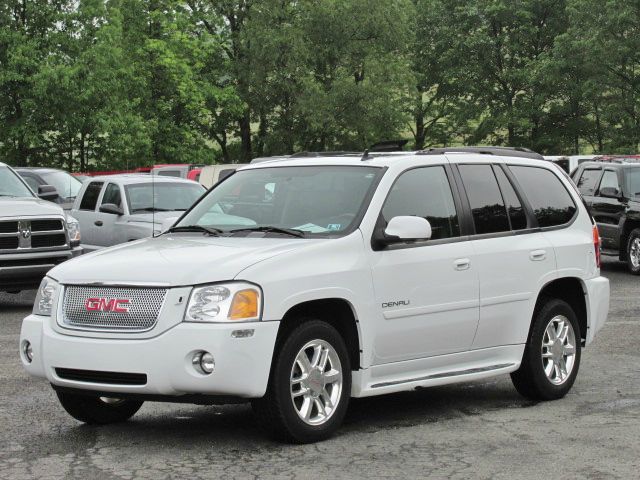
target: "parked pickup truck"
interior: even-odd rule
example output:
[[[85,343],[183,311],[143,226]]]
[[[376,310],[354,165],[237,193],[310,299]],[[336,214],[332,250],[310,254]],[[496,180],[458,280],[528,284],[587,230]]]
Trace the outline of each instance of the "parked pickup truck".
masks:
[[[43,191],[39,199],[19,175],[7,165],[0,163],[0,290],[15,293],[25,289],[36,288],[48,270],[61,263],[81,253],[79,224],[73,217],[66,215],[60,205],[44,200],[58,194],[52,186],[50,191]]]

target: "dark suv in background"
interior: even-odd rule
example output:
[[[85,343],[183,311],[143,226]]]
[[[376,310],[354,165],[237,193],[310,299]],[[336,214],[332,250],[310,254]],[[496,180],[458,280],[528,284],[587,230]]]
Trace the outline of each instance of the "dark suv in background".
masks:
[[[640,275],[640,161],[632,158],[607,158],[606,161],[585,162],[577,168],[572,177],[589,208],[599,228],[603,254],[618,256],[621,261],[626,261],[630,273]]]

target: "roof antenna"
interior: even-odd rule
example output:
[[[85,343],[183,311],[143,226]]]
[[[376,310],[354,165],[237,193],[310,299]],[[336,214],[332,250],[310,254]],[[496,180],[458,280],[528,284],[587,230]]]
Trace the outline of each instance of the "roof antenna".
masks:
[[[155,238],[155,187],[155,183],[154,179],[155,175],[153,173],[153,169],[152,167],[150,174],[151,172],[152,180],[152,238]]]
[[[369,160],[369,149],[365,149],[363,154],[361,158],[361,161],[364,161]]]

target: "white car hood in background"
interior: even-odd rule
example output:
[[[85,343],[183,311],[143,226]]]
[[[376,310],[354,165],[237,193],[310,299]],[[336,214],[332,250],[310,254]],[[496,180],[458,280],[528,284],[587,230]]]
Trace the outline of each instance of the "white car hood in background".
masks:
[[[33,197],[16,198],[10,197],[0,197],[0,217],[21,216],[39,216],[56,215],[63,216],[63,210],[59,205]]]
[[[153,223],[160,224],[167,218],[177,218],[181,217],[184,213],[184,211],[161,211],[163,212],[147,213],[142,214],[142,213],[130,215],[129,220],[131,222]]]
[[[101,250],[69,260],[50,271],[48,275],[64,284],[90,284],[97,283],[137,285],[180,286],[232,280],[245,268],[277,255],[327,240],[322,239],[243,237],[209,237],[196,233],[165,234],[156,238],[149,238]]]

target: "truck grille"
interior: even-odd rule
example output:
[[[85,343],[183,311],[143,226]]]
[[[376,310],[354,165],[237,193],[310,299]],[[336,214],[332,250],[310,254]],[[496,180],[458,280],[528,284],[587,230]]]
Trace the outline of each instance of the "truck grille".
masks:
[[[0,221],[0,250],[7,251],[23,251],[35,250],[54,249],[67,246],[67,236],[63,220],[58,218],[43,219],[24,219],[5,221]]]
[[[125,332],[140,332],[150,330],[155,326],[162,308],[167,291],[166,289],[148,288],[101,287],[67,286],[64,291],[63,314],[63,321],[62,326],[83,330],[91,330]]]

